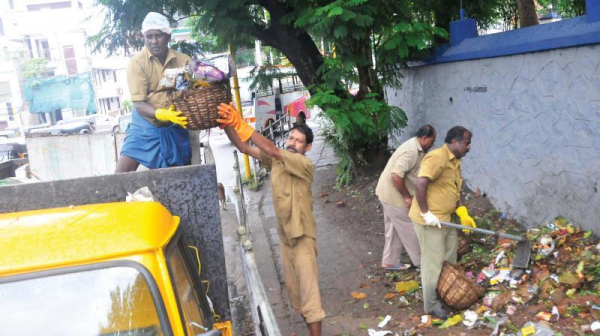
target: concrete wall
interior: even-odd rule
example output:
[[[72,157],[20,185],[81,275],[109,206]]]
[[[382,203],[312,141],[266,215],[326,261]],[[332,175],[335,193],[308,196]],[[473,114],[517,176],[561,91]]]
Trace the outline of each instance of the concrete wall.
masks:
[[[402,90],[387,90],[389,104],[402,107],[410,119],[407,131],[400,140],[404,140],[422,124],[430,123],[439,131],[436,147],[442,145],[446,132],[455,125],[465,126],[474,132],[472,150],[463,160],[463,175],[471,188],[486,192],[495,206],[531,227],[548,221],[557,215],[564,215],[587,230],[591,228],[600,234],[600,198],[599,193],[600,175],[600,45],[595,45],[501,57],[440,64],[411,68],[405,71]]]
[[[83,134],[26,138],[31,172],[43,181],[52,181],[113,174],[126,133],[101,133],[97,134]],[[192,164],[201,164],[200,151],[199,131],[190,131],[190,139],[192,147]],[[148,170],[144,167],[140,166],[139,171]]]

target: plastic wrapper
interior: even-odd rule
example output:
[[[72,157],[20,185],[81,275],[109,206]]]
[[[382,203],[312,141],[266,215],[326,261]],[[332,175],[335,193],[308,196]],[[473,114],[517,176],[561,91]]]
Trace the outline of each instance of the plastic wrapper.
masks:
[[[463,313],[463,323],[466,327],[470,328],[474,327],[474,326],[478,319],[478,315],[477,313],[473,311],[468,310]]]
[[[442,329],[446,329],[455,325],[461,322],[462,320],[462,316],[459,314],[458,314],[451,317],[449,318],[441,324],[439,328]]]
[[[192,59],[184,66],[178,68],[164,69],[163,76],[159,83],[159,89],[174,89],[178,91],[186,90],[201,86],[206,86],[213,82],[225,80],[229,78],[231,73],[230,59],[228,55],[223,55],[205,60]]]
[[[208,82],[220,81],[229,78],[231,73],[231,60],[228,54],[209,59],[201,60],[191,60],[188,64],[188,70],[191,75],[193,80],[200,80]]]
[[[159,83],[159,87],[170,88],[175,88],[176,86],[178,77],[180,77],[188,73],[188,69],[187,66],[184,66],[179,68],[165,69],[163,73],[163,77],[160,81]]]
[[[521,332],[523,336],[535,335],[536,336],[554,336],[555,334],[551,327],[545,324],[533,322],[526,322],[521,329]]]
[[[228,74],[226,74],[220,70],[216,67],[207,63],[200,61],[192,61],[191,67],[194,69],[191,71],[193,79],[199,80],[203,80],[207,82],[211,82],[218,81],[228,78]]]
[[[144,187],[139,189],[132,194],[133,193],[129,193],[126,197],[126,202],[153,202],[157,201],[148,187]]]

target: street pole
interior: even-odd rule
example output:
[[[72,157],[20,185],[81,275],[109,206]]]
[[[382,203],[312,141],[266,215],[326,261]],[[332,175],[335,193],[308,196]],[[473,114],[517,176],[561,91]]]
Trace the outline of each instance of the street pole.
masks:
[[[231,44],[229,47],[229,52],[233,62],[233,67],[232,71],[233,77],[233,88],[236,102],[236,106],[243,119],[243,113],[242,109],[239,83],[237,72],[237,67],[235,59],[235,55],[232,51]],[[247,154],[243,154],[244,163],[246,180],[250,181],[251,177],[250,164],[249,158]]]

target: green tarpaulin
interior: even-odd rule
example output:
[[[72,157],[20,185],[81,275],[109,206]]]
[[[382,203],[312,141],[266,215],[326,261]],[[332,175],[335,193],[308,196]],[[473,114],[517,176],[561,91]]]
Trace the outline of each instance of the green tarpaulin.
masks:
[[[59,76],[49,79],[29,79],[25,86],[24,95],[30,106],[29,111],[33,113],[39,113],[52,112],[58,109],[86,109],[86,114],[94,114],[96,110],[92,83],[90,73],[82,73],[72,77]]]

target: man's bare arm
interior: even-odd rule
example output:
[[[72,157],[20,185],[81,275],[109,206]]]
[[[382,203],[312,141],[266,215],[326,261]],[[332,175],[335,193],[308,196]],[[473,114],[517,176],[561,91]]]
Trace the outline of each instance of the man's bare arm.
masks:
[[[269,156],[279,161],[283,162],[283,158],[281,154],[280,149],[276,147],[274,143],[258,132],[254,132],[250,139],[255,146],[259,148]]]
[[[412,197],[406,187],[404,178],[401,177],[394,173],[392,173],[391,176],[394,186],[400,193],[403,197],[406,204],[406,205],[410,207],[412,203]]]
[[[248,143],[241,141],[237,133],[233,127],[227,126],[225,129],[226,134],[230,140],[238,150],[243,153],[251,156],[259,160],[261,159],[260,154],[261,150],[271,157],[280,161],[283,160],[280,152],[278,148],[269,140],[261,134],[255,131],[250,138],[254,146],[250,146]]]
[[[151,105],[149,103],[145,102],[141,101],[143,102],[135,102],[133,103],[134,107],[138,113],[139,113],[144,117],[156,119],[155,114],[156,109]]]
[[[423,214],[428,213],[429,209],[427,202],[427,192],[430,181],[427,177],[418,177],[415,187],[416,189],[415,193],[417,201],[419,205],[420,211]]]
[[[227,126],[224,130],[229,139],[232,143],[239,151],[252,157],[256,159],[260,160],[260,151],[258,147],[251,146],[247,143],[242,141],[233,127]]]

